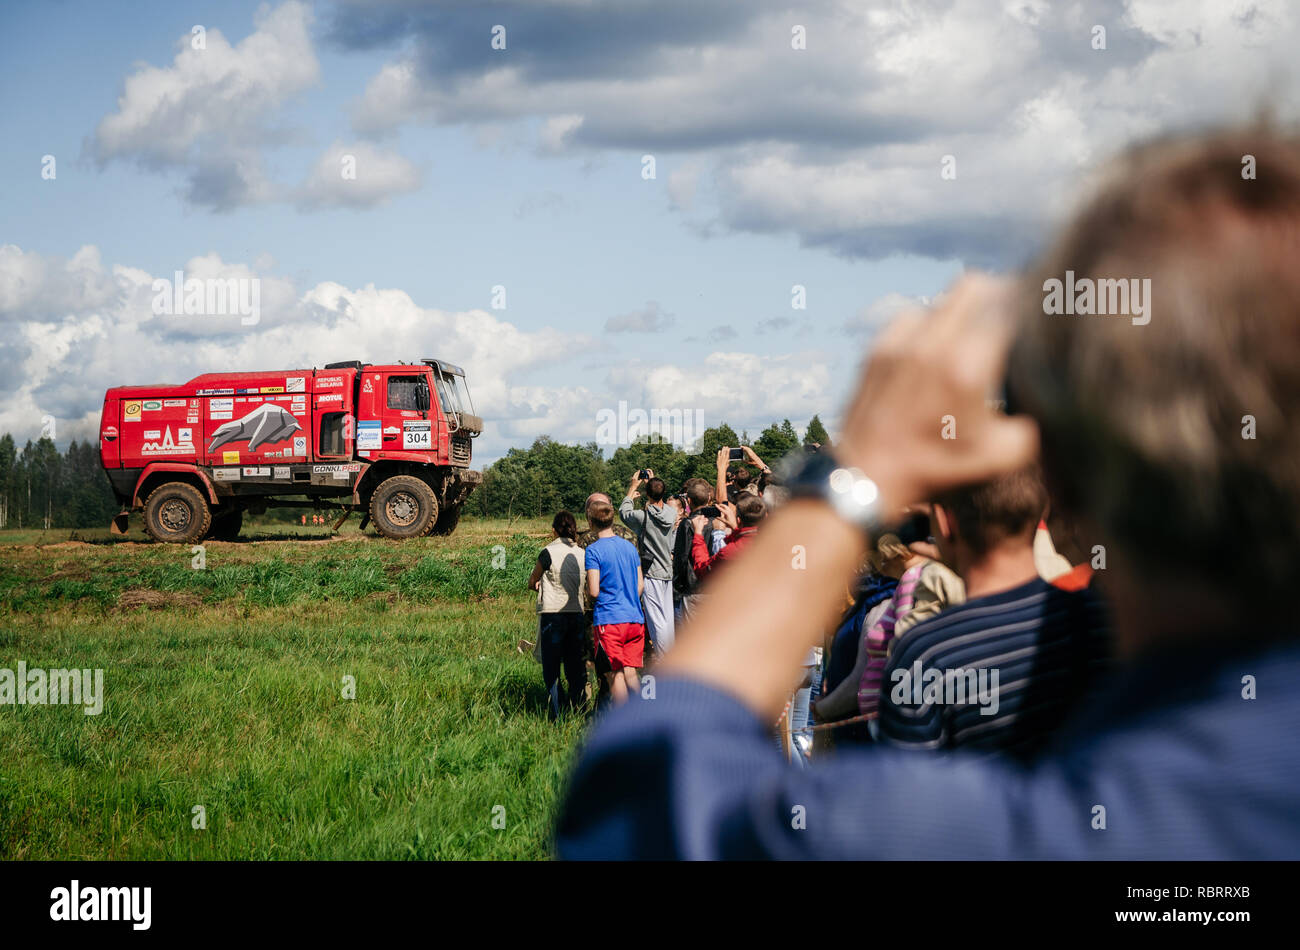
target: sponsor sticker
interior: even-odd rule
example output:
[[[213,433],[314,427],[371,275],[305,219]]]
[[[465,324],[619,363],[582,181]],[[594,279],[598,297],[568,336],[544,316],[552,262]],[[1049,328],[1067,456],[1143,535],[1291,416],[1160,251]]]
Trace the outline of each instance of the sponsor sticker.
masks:
[[[147,430],[143,432],[143,438],[148,439],[156,439],[161,438],[161,430],[155,430]]]
[[[344,381],[343,377],[333,376],[335,377],[317,377],[315,384],[315,388],[319,389],[324,388],[338,388],[344,386]]]
[[[223,460],[223,464],[232,465],[237,465],[240,461],[240,453],[237,451],[223,451],[222,456]]]
[[[234,399],[212,399],[209,403],[210,410],[214,411],[233,411]]]
[[[236,467],[234,468],[213,468],[213,478],[218,481],[236,481],[240,480],[240,469]]]
[[[295,456],[304,456],[307,454],[306,449],[306,436],[296,436],[293,440],[293,452]]]
[[[362,389],[362,392],[367,393],[373,393],[373,385],[370,379],[365,379]]]
[[[305,377],[287,377],[284,391],[290,393],[303,393],[305,390]]]
[[[174,439],[172,427],[168,425],[159,440],[158,430],[153,430],[153,441],[146,441],[142,444],[141,451],[143,455],[178,455],[195,454],[195,447],[192,441],[192,428],[178,428]],[[149,440],[151,433],[145,432],[144,437]]]
[[[233,412],[229,411],[223,412],[212,412],[210,415],[210,419],[215,420],[231,420],[233,416]]]
[[[165,408],[183,407],[187,404],[185,399],[167,399],[162,401]]]
[[[291,470],[290,466],[274,466],[273,478],[277,480],[287,480],[291,478]]]
[[[260,388],[260,392],[263,394],[270,394],[285,393],[285,387],[281,386],[265,386]]]
[[[342,393],[331,393],[322,395],[318,399],[318,403],[321,404],[337,402],[341,403],[343,399]]]
[[[356,431],[356,446],[358,450],[377,450],[382,448],[381,420],[358,420]]]
[[[143,403],[143,411],[157,411],[162,409],[162,402],[159,400],[145,400]]]
[[[103,438],[109,441],[112,441],[116,439],[118,435],[118,429],[114,426],[109,426],[104,429],[102,434]]]
[[[124,421],[140,421],[141,417],[141,402],[137,400],[131,400],[124,403]]]
[[[360,471],[361,467],[359,463],[341,463],[337,464],[316,464],[312,466],[312,474],[336,474],[341,473],[346,474]]]
[[[271,477],[272,468],[263,466],[257,467],[244,467],[242,471],[243,477]]]
[[[234,394],[234,388],[220,388],[218,389],[203,389],[196,391],[196,396],[225,396]]]

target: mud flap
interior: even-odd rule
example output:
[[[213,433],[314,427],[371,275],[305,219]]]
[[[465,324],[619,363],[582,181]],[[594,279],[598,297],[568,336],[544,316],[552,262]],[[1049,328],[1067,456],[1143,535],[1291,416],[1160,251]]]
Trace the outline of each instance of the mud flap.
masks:
[[[129,521],[129,511],[123,510],[113,517],[110,523],[110,534],[118,536],[123,536],[128,533]]]

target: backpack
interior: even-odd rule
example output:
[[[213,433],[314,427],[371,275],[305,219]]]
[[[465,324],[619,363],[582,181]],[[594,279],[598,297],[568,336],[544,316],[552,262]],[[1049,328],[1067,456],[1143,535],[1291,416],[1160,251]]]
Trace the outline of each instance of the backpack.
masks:
[[[684,518],[677,528],[673,551],[673,592],[679,597],[689,596],[695,592],[699,584],[699,580],[695,572],[691,555],[694,533],[694,528],[689,518]],[[706,523],[703,534],[706,547],[710,544],[714,528],[711,520]]]

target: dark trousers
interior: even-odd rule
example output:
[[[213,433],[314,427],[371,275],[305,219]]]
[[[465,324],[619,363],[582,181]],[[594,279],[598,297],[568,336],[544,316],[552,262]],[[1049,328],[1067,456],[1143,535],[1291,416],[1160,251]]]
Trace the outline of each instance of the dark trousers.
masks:
[[[586,668],[583,650],[583,641],[586,628],[584,614],[576,612],[566,613],[540,613],[539,641],[541,648],[544,683],[549,695],[549,715],[552,720],[556,719],[565,707],[575,708],[581,705],[585,697]],[[562,699],[559,680],[562,667],[568,692]]]

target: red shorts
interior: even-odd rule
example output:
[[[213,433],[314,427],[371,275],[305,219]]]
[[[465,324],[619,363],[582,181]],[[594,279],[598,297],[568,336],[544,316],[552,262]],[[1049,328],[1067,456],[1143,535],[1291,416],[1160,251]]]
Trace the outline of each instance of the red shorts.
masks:
[[[604,651],[614,672],[620,671],[625,667],[639,668],[643,665],[644,651],[644,624],[630,622],[611,624],[595,625],[595,633],[598,646]]]

